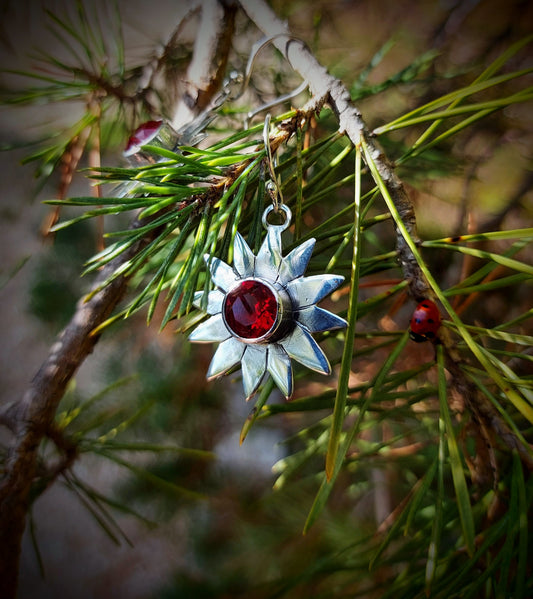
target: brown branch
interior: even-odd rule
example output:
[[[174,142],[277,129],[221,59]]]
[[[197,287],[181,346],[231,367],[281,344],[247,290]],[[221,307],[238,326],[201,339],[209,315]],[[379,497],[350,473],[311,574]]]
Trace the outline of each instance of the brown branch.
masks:
[[[201,0],[190,0],[185,13],[167,42],[148,64],[143,65],[141,73],[138,82],[139,89],[138,94],[145,97],[152,90],[157,87],[156,80],[160,76],[161,71],[169,68],[169,63],[172,64],[172,56],[174,51],[180,45],[183,31],[189,20],[200,8]],[[169,91],[169,95],[176,100],[179,95],[176,83],[168,80],[168,75],[166,83],[170,85],[173,89]]]
[[[416,218],[413,204],[395,170],[364,121],[359,110],[352,104],[349,92],[341,81],[332,76],[316,59],[302,41],[295,40],[285,23],[279,20],[263,0],[238,0],[249,17],[264,34],[272,39],[272,43],[282,52],[295,70],[306,80],[318,106],[321,101],[327,101],[337,117],[340,131],[345,133],[355,146],[363,140],[369,149],[373,160],[411,238],[418,244],[419,240],[416,227]],[[463,361],[456,349],[454,341],[447,330],[443,329],[438,339],[445,349],[448,369],[452,374],[452,387],[464,398],[465,406],[469,409],[481,440],[485,442],[494,474],[494,481],[498,476],[493,455],[493,440],[500,439],[509,449],[518,451],[524,463],[531,469],[533,465],[529,449],[525,447],[498,414],[489,401],[466,377],[461,367]],[[398,257],[412,296],[416,301],[429,297],[435,300],[434,294],[416,259],[399,229],[396,227],[396,244]]]
[[[54,434],[53,423],[57,407],[69,382],[85,359],[93,350],[100,336],[91,334],[99,325],[105,321],[125,294],[128,284],[129,275],[122,275],[115,278],[87,300],[82,299],[78,304],[74,316],[51,348],[48,356],[35,376],[21,401],[5,407],[0,416],[0,422],[12,429],[15,438],[9,450],[0,487],[0,598],[12,599],[16,596],[21,541],[25,526],[32,484],[38,473],[38,450],[43,437]],[[159,231],[155,229],[134,244],[103,268],[93,289],[98,289],[108,278],[156,237]],[[204,78],[213,82],[220,82],[223,74],[217,72],[225,67],[226,59],[220,52],[230,52],[227,41],[223,44],[213,46],[219,54],[203,60],[199,72],[203,69]],[[224,19],[218,19],[212,36],[226,40]],[[76,454],[71,452],[60,465],[60,469],[71,464]],[[206,92],[205,103],[217,92],[214,84]],[[135,219],[131,227],[137,228],[146,224],[146,220]],[[194,116],[200,111],[199,107],[189,107],[189,115]]]
[[[5,475],[0,485],[0,578],[0,597],[14,597],[17,581],[20,543],[25,524],[30,489],[36,470],[39,444],[50,428],[59,402],[70,380],[84,360],[92,351],[98,339],[90,333],[108,317],[125,292],[128,280],[126,276],[119,276],[86,302],[82,299],[78,304],[74,317],[62,332],[52,347],[49,355],[33,379],[21,402],[11,409],[11,416],[14,420],[13,427],[16,433],[15,441],[9,452],[5,467]],[[148,237],[132,246],[118,258],[112,261],[102,270],[97,284],[101,284],[126,260],[131,258],[150,241]],[[143,221],[136,221],[140,226]]]
[[[72,139],[61,158],[59,169],[60,173],[60,179],[58,187],[57,198],[61,200],[66,198],[71,183],[79,162],[82,156],[91,131],[91,126],[86,126],[79,135]],[[51,232],[51,228],[56,224],[59,219],[60,211],[60,206],[55,206],[47,215],[41,226],[41,234],[48,239],[52,238],[54,234]]]
[[[236,6],[228,2],[214,2],[210,0],[202,0],[201,5],[201,20],[195,43],[193,58],[189,64],[186,76],[185,90],[178,106],[171,120],[171,125],[178,130],[184,123],[189,122],[196,112],[208,108],[211,100],[220,87],[224,78],[235,25]]]
[[[411,237],[417,242],[416,220],[413,205],[401,181],[396,174],[394,169],[364,121],[359,110],[352,104],[349,92],[341,81],[332,76],[316,59],[303,42],[294,39],[288,28],[262,0],[240,0],[241,5],[249,17],[266,36],[273,38],[273,44],[285,55],[292,66],[308,83],[312,95],[320,101],[327,101],[337,117],[340,131],[345,133],[354,145],[358,145],[363,138],[371,153],[377,168],[394,202]],[[409,282],[411,295],[418,301],[427,297],[429,286],[416,260],[399,231],[397,231],[397,247],[398,255],[405,277]]]

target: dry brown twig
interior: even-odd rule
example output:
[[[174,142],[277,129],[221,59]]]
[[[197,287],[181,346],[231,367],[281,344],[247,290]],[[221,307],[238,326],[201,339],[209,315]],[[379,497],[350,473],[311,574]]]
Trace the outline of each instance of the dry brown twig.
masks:
[[[58,337],[22,399],[5,407],[0,416],[0,422],[12,430],[15,436],[5,464],[4,475],[0,483],[0,586],[0,597],[10,599],[16,596],[19,559],[22,535],[25,527],[30,490],[37,470],[39,445],[45,436],[54,436],[53,422],[58,404],[69,382],[85,359],[92,351],[98,340],[92,333],[111,313],[125,294],[128,284],[128,276],[123,275],[116,278],[86,301],[82,298],[78,303],[74,316]],[[229,45],[226,41],[221,45],[219,40],[227,40],[233,29],[234,8],[217,12],[217,19],[207,10],[203,16],[210,19],[210,31],[213,38],[211,46],[219,52],[224,48],[229,52]],[[196,63],[195,74],[188,82],[191,89],[199,81],[203,87],[205,81],[221,80],[221,74],[214,74],[217,68],[224,69],[226,61],[220,53],[215,61],[212,56],[205,55],[202,63]],[[104,267],[95,283],[95,290],[122,265],[134,256],[158,234],[157,230],[136,243]],[[209,89],[198,87],[198,93],[203,92],[206,98],[216,90],[212,85]],[[70,464],[73,453],[67,452],[65,464]],[[135,220],[132,227],[143,226],[143,221]],[[194,115],[201,110],[189,108],[189,115]],[[231,16],[226,24],[226,13]]]
[[[332,76],[316,59],[303,42],[293,39],[288,28],[264,2],[255,0],[239,0],[250,18],[285,56],[292,66],[308,83],[313,97],[309,104],[315,102],[318,107],[326,102],[337,116],[340,132],[344,132],[354,145],[359,145],[363,139],[409,234],[416,244],[420,242],[416,228],[416,218],[413,204],[396,172],[380,146],[373,137],[360,112],[352,103],[348,91],[341,81]],[[461,367],[464,361],[456,350],[455,343],[448,330],[443,328],[439,336],[439,341],[445,349],[447,366],[452,375],[451,381],[452,389],[461,396],[471,415],[480,446],[486,448],[494,485],[498,480],[497,464],[494,454],[494,447],[499,439],[511,450],[516,450],[527,467],[533,470],[533,462],[529,448],[525,447],[499,415],[489,401],[466,377]],[[404,278],[408,281],[410,294],[416,302],[426,298],[436,299],[416,259],[399,229],[397,229],[396,247]],[[480,478],[485,478],[484,472],[479,472]]]

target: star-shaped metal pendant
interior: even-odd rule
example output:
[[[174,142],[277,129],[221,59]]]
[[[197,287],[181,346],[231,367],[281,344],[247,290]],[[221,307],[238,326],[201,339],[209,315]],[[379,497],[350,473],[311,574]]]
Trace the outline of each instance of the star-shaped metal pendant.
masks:
[[[216,288],[208,294],[207,309],[210,318],[199,325],[189,337],[189,341],[203,343],[220,342],[211,362],[207,374],[208,381],[223,375],[241,362],[244,389],[247,399],[254,395],[266,371],[270,374],[279,388],[288,399],[293,393],[293,378],[291,358],[311,369],[324,374],[331,374],[331,368],[327,358],[310,333],[345,328],[347,321],[315,305],[336,289],[345,277],[328,274],[304,277],[316,240],[311,238],[290,252],[286,257],[282,256],[281,233],[290,223],[290,210],[282,204],[288,218],[284,225],[267,225],[268,208],[262,219],[267,228],[267,235],[256,257],[238,232],[234,244],[234,263],[232,267],[219,259],[204,255]],[[195,306],[200,307],[203,292],[198,292],[194,299]]]

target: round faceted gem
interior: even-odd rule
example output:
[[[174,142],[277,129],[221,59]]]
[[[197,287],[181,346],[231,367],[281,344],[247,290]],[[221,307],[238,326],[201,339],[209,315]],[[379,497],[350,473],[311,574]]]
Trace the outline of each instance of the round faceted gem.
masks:
[[[124,151],[124,155],[127,156],[131,155],[139,151],[142,146],[148,143],[156,136],[162,125],[162,120],[152,120],[141,124],[129,138],[126,147]]]
[[[245,280],[227,294],[225,300],[223,310],[225,322],[229,328],[234,334],[242,339],[257,340],[268,334],[275,325],[278,317],[278,303],[275,293],[265,284],[255,280]]]

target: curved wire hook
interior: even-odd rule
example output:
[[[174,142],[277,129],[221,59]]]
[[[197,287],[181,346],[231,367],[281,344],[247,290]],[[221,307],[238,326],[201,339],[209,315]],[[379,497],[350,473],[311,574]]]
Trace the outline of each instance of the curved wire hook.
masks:
[[[278,33],[258,40],[252,47],[252,50],[248,59],[243,84],[242,94],[245,91],[249,83],[254,64],[259,52],[275,40],[281,37],[288,37],[287,45],[295,41],[300,42],[303,46],[306,43],[295,36],[288,33]]]
[[[252,46],[252,50],[248,59],[243,80],[239,90],[236,94],[232,94],[232,99],[237,99],[243,95],[249,84],[255,61],[260,51],[270,44],[276,39],[283,37],[287,38],[287,47],[292,42],[298,42],[305,46],[305,42],[294,36],[289,33],[278,33],[259,40]],[[259,113],[298,95],[308,87],[308,83],[305,79],[296,89],[273,100],[249,112],[246,116],[243,128],[248,129],[251,119]]]
[[[286,101],[292,98],[297,96],[307,88],[309,83],[305,79],[297,88],[292,91],[285,94],[276,98],[270,102],[264,104],[257,108],[253,110],[248,112],[245,119],[244,128],[248,130],[250,122],[253,118],[253,117],[262,112]]]

